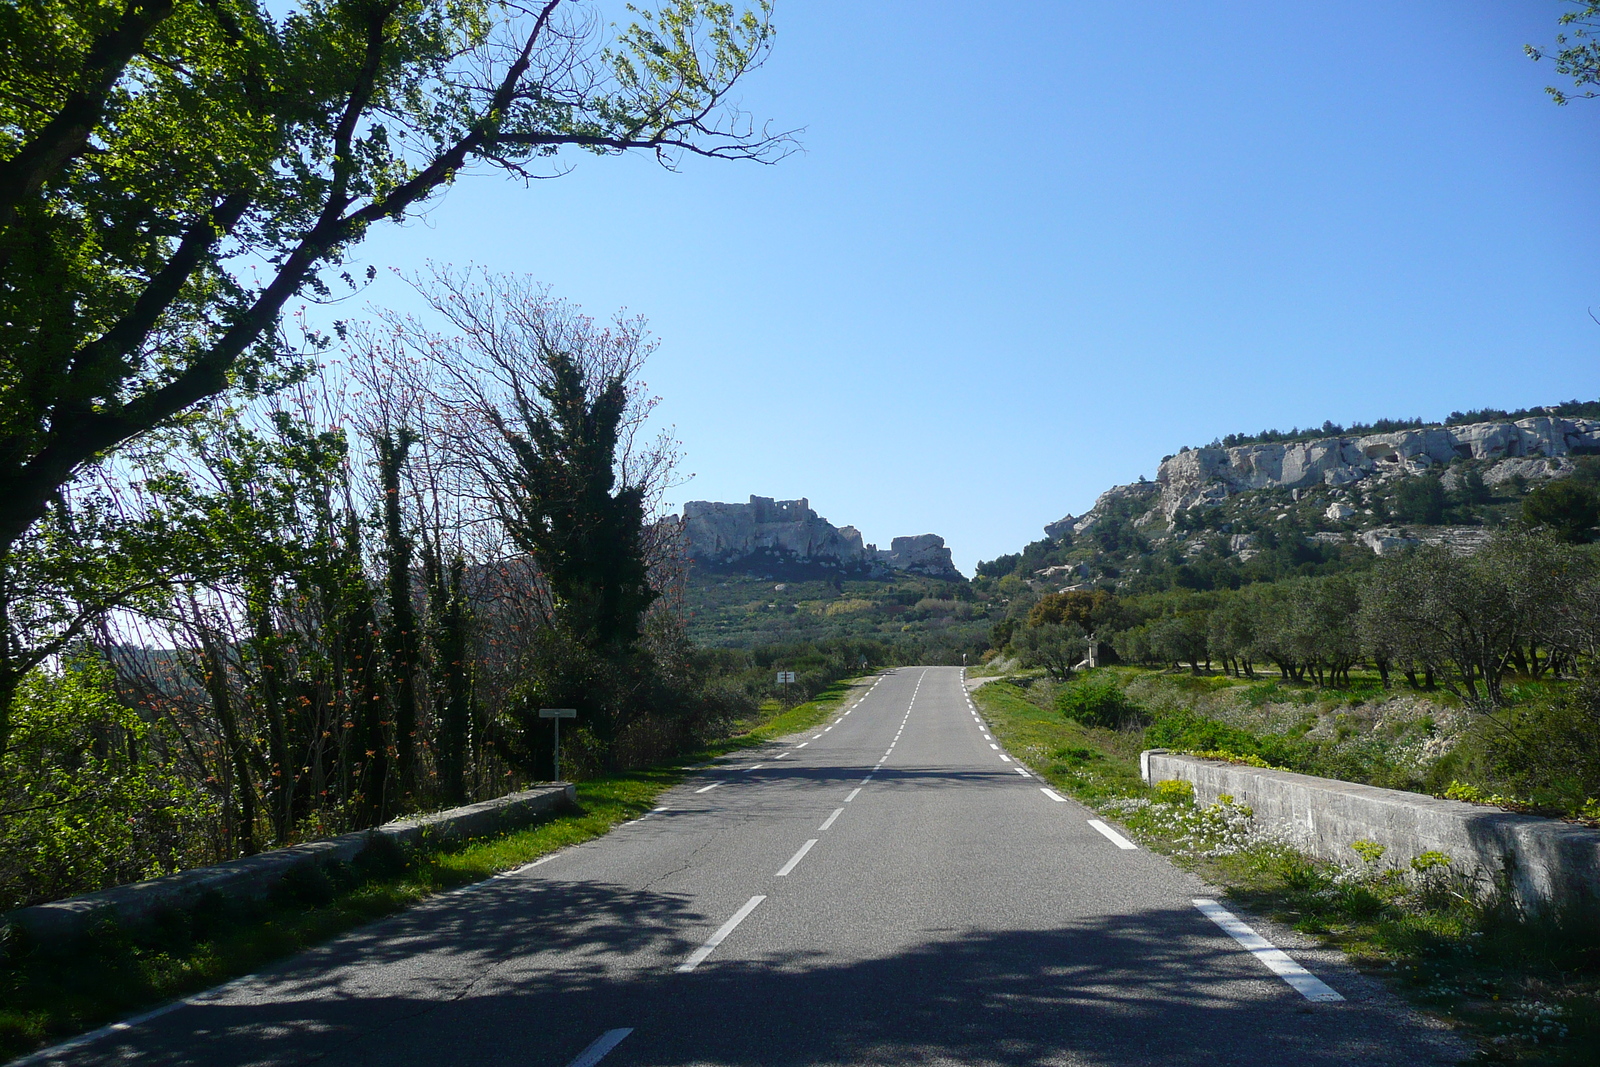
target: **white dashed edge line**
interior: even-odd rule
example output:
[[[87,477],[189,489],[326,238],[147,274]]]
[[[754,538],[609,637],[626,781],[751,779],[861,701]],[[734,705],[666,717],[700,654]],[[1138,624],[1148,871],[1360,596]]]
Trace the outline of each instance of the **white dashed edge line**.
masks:
[[[1333,1002],[1345,1000],[1342,996],[1256,932],[1215,900],[1194,898],[1193,903],[1202,913],[1260,961],[1265,966],[1308,1000],[1316,1002]]]
[[[1122,850],[1137,850],[1137,846],[1101,820],[1093,819],[1088,821],[1088,825],[1105,837]]]

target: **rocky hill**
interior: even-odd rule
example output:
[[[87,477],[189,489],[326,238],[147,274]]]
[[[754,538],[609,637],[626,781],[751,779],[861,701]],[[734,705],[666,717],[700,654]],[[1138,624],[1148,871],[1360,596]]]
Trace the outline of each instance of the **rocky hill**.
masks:
[[[1531,418],[1510,422],[1489,422],[1450,427],[1441,426],[1352,438],[1339,436],[1312,441],[1184,450],[1163,460],[1154,483],[1144,481],[1112,488],[1099,497],[1094,508],[1080,518],[1069,515],[1045,527],[1047,535],[1055,538],[1066,532],[1083,533],[1115,502],[1133,497],[1149,503],[1141,524],[1159,518],[1171,523],[1181,510],[1219,504],[1244,491],[1267,489],[1307,490],[1316,486],[1336,491],[1334,497],[1348,497],[1374,485],[1438,470],[1450,490],[1463,471],[1448,469],[1473,460],[1484,483],[1493,487],[1516,480],[1537,481],[1569,476],[1575,468],[1571,455],[1600,454],[1600,421],[1585,419]]]
[[[1013,572],[1043,590],[1091,585],[1128,591],[1180,587],[1198,588],[1355,566],[1423,542],[1468,551],[1488,538],[1494,527],[1518,517],[1524,492],[1546,482],[1578,476],[1591,482],[1600,476],[1600,419],[1551,413],[1373,433],[1306,435],[1299,439],[1187,448],[1163,458],[1155,478],[1110,488],[1082,515],[1068,515],[1045,527],[1046,538],[1017,554],[979,565],[979,575],[994,578]]]
[[[854,526],[836,527],[812,510],[807,499],[781,501],[752,495],[746,504],[699,501],[687,502],[680,523],[688,557],[706,569],[789,578],[839,577],[888,579],[898,572],[954,581],[965,580],[953,564],[951,554],[940,535],[930,534],[894,538],[887,551],[865,543]]]

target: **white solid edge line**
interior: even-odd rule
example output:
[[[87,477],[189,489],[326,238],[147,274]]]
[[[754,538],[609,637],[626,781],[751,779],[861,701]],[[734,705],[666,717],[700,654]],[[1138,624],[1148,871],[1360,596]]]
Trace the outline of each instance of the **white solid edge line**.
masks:
[[[588,1046],[573,1060],[569,1063],[567,1067],[594,1067],[612,1050],[633,1032],[633,1028],[619,1028],[605,1032]]]
[[[1114,830],[1107,824],[1100,820],[1088,820],[1088,825],[1112,842],[1121,850],[1137,850],[1137,846]]]
[[[695,790],[694,793],[706,793],[724,783],[721,782],[716,782]]]
[[[1265,966],[1308,1000],[1320,1002],[1344,1001],[1342,996],[1256,932],[1215,900],[1194,898],[1193,903],[1202,913],[1260,961]]]
[[[834,822],[845,809],[842,807],[833,811],[819,828],[818,832],[826,831]]]
[[[857,786],[845,799],[846,804],[851,801],[861,792],[863,787]]]
[[[698,949],[675,969],[680,973],[687,973],[692,971],[709,956],[721,942],[729,936],[760,903],[766,899],[766,895],[756,895],[751,898]]]
[[[1052,800],[1058,802],[1066,802],[1066,798],[1049,788],[1045,787],[1041,787],[1041,791]]]
[[[780,870],[776,874],[777,878],[788,876],[816,843],[818,839],[808,839]]]

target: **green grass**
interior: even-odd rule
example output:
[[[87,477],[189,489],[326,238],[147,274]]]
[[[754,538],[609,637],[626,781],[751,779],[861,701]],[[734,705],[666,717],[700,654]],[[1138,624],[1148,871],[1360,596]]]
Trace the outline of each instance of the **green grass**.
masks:
[[[1397,871],[1374,864],[1352,875],[1281,846],[1230,846],[1248,820],[1239,809],[1223,804],[1204,808],[1156,795],[1138,779],[1137,755],[1144,746],[1143,732],[1088,729],[1030,701],[1025,690],[997,681],[981,687],[973,694],[997,738],[1055,787],[1120,822],[1131,836],[1217,885],[1247,909],[1270,916],[1344,950],[1357,965],[1381,977],[1416,1004],[1454,1021],[1478,1047],[1477,1061],[1551,1065],[1593,1064],[1600,1037],[1600,930],[1591,915],[1534,922],[1494,905],[1492,898],[1439,871]],[[1349,866],[1362,866],[1354,851]]]
[[[169,916],[153,927],[129,931],[107,921],[68,950],[50,951],[32,946],[14,928],[0,928],[0,1060],[8,1059],[159,1004],[216,985],[446,891],[483,880],[563,848],[591,840],[651,809],[662,792],[683,780],[692,764],[802,730],[827,718],[851,692],[851,682],[839,682],[808,702],[786,709],[770,701],[753,720],[737,724],[735,734],[669,765],[607,775],[575,784],[579,809],[510,833],[419,850],[369,848],[354,864],[294,873],[263,902],[212,902],[191,912]]]

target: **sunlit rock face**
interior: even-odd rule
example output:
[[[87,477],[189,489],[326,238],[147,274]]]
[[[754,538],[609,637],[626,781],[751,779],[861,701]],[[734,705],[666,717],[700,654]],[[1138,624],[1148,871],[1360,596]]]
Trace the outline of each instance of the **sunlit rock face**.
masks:
[[[1600,420],[1540,416],[1517,420],[1496,421],[1357,436],[1334,436],[1308,441],[1187,449],[1162,461],[1155,480],[1116,486],[1101,494],[1091,509],[1080,516],[1069,515],[1045,526],[1046,537],[1055,540],[1088,532],[1109,513],[1128,515],[1142,529],[1153,523],[1171,523],[1179,513],[1192,508],[1220,505],[1236,494],[1261,489],[1305,490],[1319,485],[1342,491],[1334,496],[1358,501],[1365,486],[1433,471],[1441,473],[1446,490],[1459,487],[1461,468],[1449,469],[1457,460],[1473,460],[1485,484],[1493,486],[1518,478],[1531,483],[1566,477],[1577,468],[1573,456],[1600,453]],[[1419,539],[1377,528],[1359,539],[1380,554],[1396,552]],[[1324,515],[1329,522],[1365,522],[1370,512],[1336,499]],[[1452,550],[1471,550],[1479,535],[1462,533],[1447,539]],[[1242,558],[1256,549],[1235,547]]]
[[[943,537],[933,534],[925,534],[914,536],[893,538],[889,551],[877,550],[878,559],[896,570],[950,580],[961,580],[962,576],[954,567],[950,549],[946,547]]]
[[[1342,488],[1371,478],[1383,479],[1419,473],[1463,458],[1491,462],[1483,478],[1492,485],[1516,474],[1532,479],[1561,477],[1571,466],[1559,460],[1576,450],[1600,449],[1600,420],[1537,417],[1510,422],[1491,422],[1411,430],[1358,437],[1332,437],[1315,441],[1192,449],[1164,459],[1155,480],[1160,492],[1154,508],[1167,520],[1186,508],[1216,502],[1241,491],[1271,488],[1305,488],[1319,484]]]
[[[863,542],[860,532],[852,526],[836,527],[811,509],[807,499],[784,501],[752,495],[746,504],[696,501],[686,502],[680,526],[689,558],[706,567],[783,576],[889,577],[897,571],[961,581],[942,537],[932,534],[895,538],[887,551]]]

